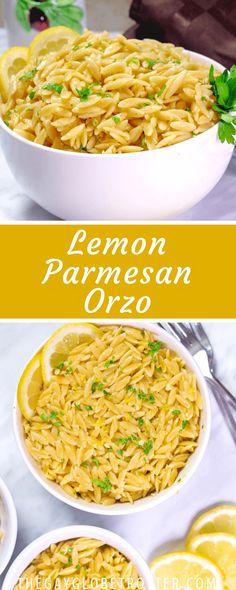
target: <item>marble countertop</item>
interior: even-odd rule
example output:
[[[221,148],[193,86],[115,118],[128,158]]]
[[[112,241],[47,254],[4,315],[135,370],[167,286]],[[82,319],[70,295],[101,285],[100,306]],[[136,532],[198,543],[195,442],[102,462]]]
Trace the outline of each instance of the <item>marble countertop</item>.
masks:
[[[231,161],[227,170],[223,177],[217,185],[205,198],[192,208],[175,219],[182,220],[236,220],[236,153]],[[0,147],[0,221],[13,221],[32,220],[36,221],[45,220],[56,220],[57,218],[33,202],[21,189],[13,177],[7,165],[6,161]],[[0,55],[6,47],[6,35],[4,29],[0,29]]]
[[[234,444],[216,404],[212,397],[212,411],[213,415],[211,437],[205,457],[194,476],[177,495],[165,503],[144,513],[122,517],[107,517],[94,515],[73,509],[52,497],[40,486],[27,469],[17,448],[12,429],[12,405],[18,379],[25,363],[42,342],[59,325],[50,323],[13,323],[0,323],[0,357],[1,361],[0,380],[0,474],[10,488],[16,505],[18,516],[18,537],[14,557],[35,538],[51,529],[73,524],[91,524],[111,529],[126,538],[149,560],[156,552],[174,540],[175,545],[185,534],[193,517],[201,510],[216,503],[225,502],[236,502],[236,456]],[[236,396],[236,323],[218,323],[205,324],[216,354],[218,376]]]

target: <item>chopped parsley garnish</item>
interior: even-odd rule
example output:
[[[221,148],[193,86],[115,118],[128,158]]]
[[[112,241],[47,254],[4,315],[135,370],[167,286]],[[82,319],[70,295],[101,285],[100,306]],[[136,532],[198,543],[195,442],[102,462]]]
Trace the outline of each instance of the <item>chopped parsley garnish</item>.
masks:
[[[81,410],[81,405],[77,403],[75,403],[75,407],[77,410]]]
[[[176,409],[172,411],[172,414],[177,416],[178,415],[182,412],[181,411],[177,409]]]
[[[104,389],[103,392],[104,395],[109,397],[110,395],[111,397],[111,393]]]
[[[186,107],[186,109],[184,109],[188,112],[191,112],[191,108],[190,107]]]
[[[95,457],[93,457],[92,460],[95,464],[98,468],[100,465],[100,461]]]
[[[112,118],[115,123],[115,124],[119,124],[121,121],[120,117],[116,116],[113,116]]]
[[[68,374],[72,374],[73,372],[73,368],[71,367],[67,367],[65,371],[66,376]]]
[[[159,351],[161,347],[161,342],[158,341],[148,342],[148,350],[147,354],[150,354],[153,359],[155,358],[155,356]]]
[[[97,487],[101,488],[104,492],[104,493],[108,493],[112,489],[112,485],[109,478],[108,477],[104,477],[106,478],[102,481],[97,479],[93,480],[93,482]]]
[[[29,94],[30,101],[31,100],[33,100],[36,94],[36,90],[32,90]]]
[[[144,424],[145,423],[143,418],[139,418],[138,421],[139,426],[143,426]]]
[[[88,42],[85,46],[85,48],[89,48],[92,47],[92,43],[90,42]]]
[[[141,145],[141,147],[143,147],[144,148],[146,144],[146,139],[144,134],[141,139],[141,143],[140,141]]]
[[[4,122],[4,124],[8,127],[10,127],[10,125],[9,121],[5,119]]]
[[[104,92],[103,91],[96,93],[97,96],[101,96],[103,98],[110,98],[112,97],[112,93],[108,92]]]
[[[50,419],[56,419],[58,416],[58,412],[52,411],[50,414]]]
[[[85,461],[81,463],[81,466],[87,468],[88,467],[88,463],[89,462]]]
[[[166,88],[166,84],[163,84],[160,89],[158,93],[157,94],[158,98],[159,97],[162,95]]]
[[[201,101],[203,101],[203,102],[207,100],[206,96],[201,96]]]
[[[160,372],[162,372],[162,368],[160,367],[155,367],[156,372],[162,373]]]
[[[140,61],[137,57],[133,57],[130,61],[131,62],[139,66],[140,66]]]
[[[124,454],[124,450],[120,449],[117,451],[117,454],[122,457]]]
[[[93,407],[89,405],[85,405],[87,406],[84,406],[85,410],[89,411],[87,412],[93,411]]]
[[[42,413],[40,416],[40,419],[44,422],[48,422],[49,420],[49,416],[45,415],[47,414]]]
[[[145,442],[143,446],[142,444],[142,448],[146,456],[147,455],[148,455],[153,448],[153,443],[150,439],[150,441]]]
[[[113,357],[104,363],[104,367],[107,369],[115,363],[116,363],[116,361],[115,357]]]
[[[75,567],[76,570],[80,570],[81,569],[81,565],[79,564],[78,563]]]
[[[80,89],[76,88],[76,91],[81,101],[82,102],[86,102],[91,94],[92,93],[90,87],[88,86],[83,87],[85,88]]]
[[[59,363],[56,367],[56,369],[63,370],[65,366],[65,364],[66,363],[63,362]]]
[[[236,65],[232,66],[229,71],[226,69],[218,76],[214,77],[214,67],[212,64],[209,71],[209,81],[215,98],[215,102],[212,107],[219,115],[220,120],[219,125],[218,134],[219,138],[222,143],[225,141],[230,144],[234,144],[236,132],[236,115],[230,113],[235,110],[236,104]]]
[[[148,67],[151,68],[157,64],[158,62],[158,60],[149,59],[148,61],[147,59]]]
[[[183,420],[182,423],[181,427],[181,431],[183,431],[187,426],[189,422],[188,420]]]
[[[135,394],[137,393],[137,389],[134,387],[129,385],[128,387],[127,385],[127,391]]]
[[[125,437],[121,438],[118,440],[118,444],[124,446],[130,442],[132,442],[132,438],[130,435],[129,437]]]
[[[34,77],[37,71],[37,68],[34,68],[34,69],[23,74],[19,79],[21,81],[25,81],[32,80]]]
[[[63,85],[61,84],[55,84],[47,83],[49,84],[45,84],[42,88],[44,90],[50,91],[54,91],[58,94],[60,95],[61,94],[63,89]]]
[[[96,381],[92,383],[92,388],[91,386],[92,393],[95,393],[96,390],[103,390],[105,386],[104,383]]]

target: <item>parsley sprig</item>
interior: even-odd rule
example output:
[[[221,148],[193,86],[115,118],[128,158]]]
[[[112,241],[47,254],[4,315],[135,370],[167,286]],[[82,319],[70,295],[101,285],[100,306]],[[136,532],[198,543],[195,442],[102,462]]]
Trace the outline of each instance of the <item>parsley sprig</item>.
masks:
[[[236,65],[232,66],[229,71],[226,69],[217,77],[214,76],[214,67],[212,64],[209,73],[209,81],[215,98],[215,102],[213,105],[213,109],[218,113],[220,118],[218,135],[221,142],[224,143],[225,141],[230,144],[234,144],[236,132],[236,115],[231,112],[236,110]]]

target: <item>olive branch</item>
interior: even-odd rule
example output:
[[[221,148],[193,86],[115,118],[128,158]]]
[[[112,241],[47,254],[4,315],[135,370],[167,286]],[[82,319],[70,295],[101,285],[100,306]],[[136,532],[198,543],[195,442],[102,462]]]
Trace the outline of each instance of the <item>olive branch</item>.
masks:
[[[31,28],[28,16],[30,8],[38,8],[44,12],[51,26],[56,26],[63,25],[75,30],[79,33],[82,33],[82,28],[81,21],[84,14],[82,9],[75,5],[75,0],[44,0],[40,3],[33,0],[17,0],[16,5],[16,18],[26,32],[30,32]]]

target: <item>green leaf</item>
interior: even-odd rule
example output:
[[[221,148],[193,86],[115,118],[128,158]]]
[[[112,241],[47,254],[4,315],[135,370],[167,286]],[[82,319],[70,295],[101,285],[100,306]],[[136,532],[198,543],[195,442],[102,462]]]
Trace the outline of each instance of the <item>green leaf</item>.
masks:
[[[234,143],[236,132],[236,116],[230,112],[234,110],[236,106],[236,65],[233,65],[229,71],[225,69],[219,76],[215,77],[214,74],[214,68],[212,65],[209,72],[209,81],[216,100],[212,107],[219,115],[220,120],[219,124],[218,133],[219,138],[222,143],[226,142],[233,145]]]
[[[30,32],[31,28],[30,23],[28,19],[28,12],[27,5],[24,1],[20,0],[21,1],[17,0],[19,1],[16,4],[16,17],[18,21],[22,27],[25,31]]]

